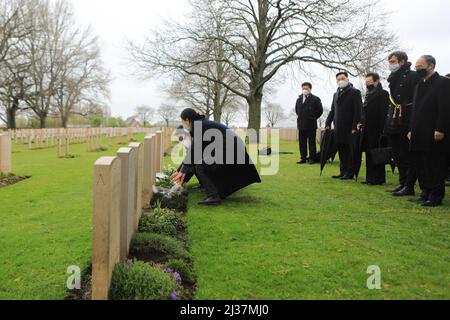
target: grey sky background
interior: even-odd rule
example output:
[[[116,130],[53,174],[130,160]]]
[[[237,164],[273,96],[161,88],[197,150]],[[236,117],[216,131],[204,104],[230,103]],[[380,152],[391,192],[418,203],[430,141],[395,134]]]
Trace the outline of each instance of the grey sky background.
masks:
[[[169,0],[161,1],[139,0],[71,0],[74,5],[79,23],[90,25],[102,44],[104,60],[107,68],[111,70],[114,80],[111,89],[112,94],[110,104],[113,116],[121,116],[125,118],[132,115],[135,107],[144,104],[156,108],[168,99],[160,90],[162,82],[158,79],[143,82],[135,79],[130,72],[130,67],[126,64],[127,52],[124,48],[126,38],[140,40],[153,29],[157,27],[165,17],[177,18],[182,16],[186,9],[187,0]],[[407,50],[413,65],[417,58],[424,54],[433,54],[437,60],[437,71],[443,75],[450,73],[450,0],[429,0],[425,2],[417,0],[382,0],[384,6],[391,12],[390,26],[399,36],[401,48]],[[272,102],[279,103],[289,115],[300,92],[298,81],[311,81],[314,86],[313,93],[322,98],[325,108],[329,108],[336,86],[332,72],[317,70],[317,75],[312,79],[306,77],[298,79],[286,79],[281,83],[276,84],[277,93],[267,99]],[[295,123],[295,118],[282,124],[288,126]],[[235,123],[240,126],[246,123]]]

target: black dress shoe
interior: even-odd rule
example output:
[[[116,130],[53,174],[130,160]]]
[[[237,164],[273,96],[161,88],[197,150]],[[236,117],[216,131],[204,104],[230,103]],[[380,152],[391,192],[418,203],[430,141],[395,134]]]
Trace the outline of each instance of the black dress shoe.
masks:
[[[334,176],[331,178],[336,179],[341,179],[346,175],[342,174],[341,174],[339,175]]]
[[[393,193],[393,196],[397,197],[414,196],[415,196],[415,190],[412,188],[408,187],[404,187],[403,189],[398,192]]]
[[[217,205],[221,204],[221,198],[218,196],[212,196],[214,197],[210,197],[198,203],[199,205],[203,205],[208,206]]]
[[[318,163],[319,162],[313,161],[315,160],[310,160],[309,163],[310,165],[314,165]]]
[[[302,165],[300,164],[305,164],[308,162],[306,160],[302,160],[296,163]]]
[[[428,201],[422,204],[423,207],[428,207],[432,208],[434,207],[438,207],[442,205],[442,202],[430,201]]]
[[[391,193],[395,193],[401,191],[403,189],[404,189],[405,186],[401,185],[400,186],[393,190],[388,190],[385,192]]]
[[[348,180],[354,180],[355,178],[355,177],[350,175],[346,175],[342,177],[341,180],[345,180],[343,181]]]
[[[407,200],[410,202],[419,204],[423,204],[429,201],[427,200],[429,199],[422,197],[421,197],[417,199],[413,199]]]

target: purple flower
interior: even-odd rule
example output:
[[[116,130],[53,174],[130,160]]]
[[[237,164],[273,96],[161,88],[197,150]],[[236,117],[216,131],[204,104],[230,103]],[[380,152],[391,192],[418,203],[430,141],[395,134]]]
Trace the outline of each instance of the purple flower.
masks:
[[[177,293],[175,290],[171,295],[171,299],[175,301],[178,300]]]
[[[182,280],[181,276],[178,272],[174,272],[176,273],[173,273],[174,277],[177,282],[181,282]]]
[[[163,271],[166,273],[173,273],[173,270],[169,268],[168,268]]]

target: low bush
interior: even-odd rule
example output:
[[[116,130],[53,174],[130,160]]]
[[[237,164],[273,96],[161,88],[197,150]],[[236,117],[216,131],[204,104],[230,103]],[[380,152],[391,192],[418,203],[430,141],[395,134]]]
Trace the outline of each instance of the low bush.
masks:
[[[192,257],[187,250],[183,248],[182,244],[174,238],[158,234],[148,233],[137,233],[133,238],[131,244],[131,250],[130,254],[133,256],[138,257],[149,255],[154,256],[159,259],[167,261],[171,259],[180,259],[188,263],[192,263]]]
[[[181,278],[183,282],[190,285],[194,285],[197,281],[197,277],[192,268],[185,262],[181,260],[177,259],[173,259],[168,261],[168,262],[164,264],[164,268],[167,270],[172,270],[180,274]]]
[[[133,262],[129,261],[129,262],[117,264],[113,273],[111,286],[109,295],[110,300],[168,300],[173,299],[177,284],[175,279],[169,274],[149,264],[138,261]]]
[[[11,173],[1,173],[0,171],[0,180],[5,179],[7,179],[15,177],[15,175]]]
[[[164,208],[157,206],[154,211],[153,215],[143,215],[140,221],[139,226],[139,232],[148,233],[155,233],[174,237],[178,237],[185,229],[186,225],[182,215],[172,210]]]
[[[187,193],[183,191],[181,193],[173,195],[169,197],[162,193],[155,193],[152,200],[152,207],[157,209],[158,205],[162,208],[173,210],[180,212],[186,212],[187,210],[188,197]]]

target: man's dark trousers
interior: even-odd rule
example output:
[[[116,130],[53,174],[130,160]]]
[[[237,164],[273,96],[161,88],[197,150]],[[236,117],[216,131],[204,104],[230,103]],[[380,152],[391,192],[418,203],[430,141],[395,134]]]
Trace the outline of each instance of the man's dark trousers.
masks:
[[[299,144],[301,156],[301,160],[303,161],[307,161],[308,157],[308,148],[309,150],[309,157],[310,161],[317,161],[317,155],[316,136],[317,138],[316,130],[299,130]]]

